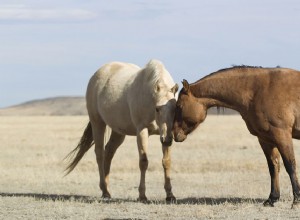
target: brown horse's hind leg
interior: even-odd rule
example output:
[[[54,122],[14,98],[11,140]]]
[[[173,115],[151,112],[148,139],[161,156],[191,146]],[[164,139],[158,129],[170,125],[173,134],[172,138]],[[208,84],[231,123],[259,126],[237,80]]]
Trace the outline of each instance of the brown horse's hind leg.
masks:
[[[139,154],[139,165],[141,173],[139,189],[139,196],[138,200],[144,202],[148,201],[145,193],[146,192],[145,179],[146,171],[148,167],[148,159],[147,155],[148,141],[148,130],[149,129],[145,128],[137,132],[137,142]]]
[[[106,126],[106,124],[101,120],[97,120],[95,121],[91,121],[93,133],[93,136],[95,144],[95,150],[96,158],[98,166],[100,178],[100,185],[99,183],[100,188],[102,191],[102,197],[105,198],[109,198],[111,197],[109,192],[105,181],[104,166],[104,137]]]
[[[271,191],[268,199],[264,202],[264,206],[274,206],[274,203],[278,201],[280,197],[279,175],[280,167],[280,155],[278,150],[277,147],[260,139],[259,138],[259,142],[263,150],[268,163],[269,171],[271,179]]]
[[[118,148],[123,142],[125,138],[125,135],[122,135],[113,131],[112,132],[110,138],[108,142],[105,147],[105,154],[104,163],[105,181],[108,188],[109,184],[109,176],[111,164],[112,159],[115,153]]]
[[[296,162],[293,147],[291,132],[288,132],[284,130],[280,129],[274,129],[273,131],[274,137],[278,144],[278,149],[281,155],[286,170],[290,178],[292,186],[294,198],[293,205],[299,205],[300,203],[300,187],[296,172]]]
[[[166,192],[167,198],[166,196],[166,201],[171,202],[175,202],[176,200],[175,196],[173,195],[172,190],[170,174],[171,163],[170,152],[170,147],[166,147],[164,146],[162,147],[163,155],[162,164],[164,169],[165,183],[164,187]]]

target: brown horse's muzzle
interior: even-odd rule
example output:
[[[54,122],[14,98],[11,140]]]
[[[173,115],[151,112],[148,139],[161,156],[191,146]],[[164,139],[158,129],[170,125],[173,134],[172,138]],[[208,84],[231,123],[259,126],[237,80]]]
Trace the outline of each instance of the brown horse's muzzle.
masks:
[[[183,130],[179,130],[181,131],[174,131],[174,140],[177,142],[182,142],[188,137],[184,134]]]

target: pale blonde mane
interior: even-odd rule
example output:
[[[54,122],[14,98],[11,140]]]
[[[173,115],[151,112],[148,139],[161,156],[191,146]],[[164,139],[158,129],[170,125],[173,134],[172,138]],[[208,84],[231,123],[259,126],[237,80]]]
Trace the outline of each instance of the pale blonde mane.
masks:
[[[145,68],[146,80],[147,78],[148,82],[152,88],[156,87],[158,84],[160,87],[160,89],[165,89],[169,90],[175,84],[170,74],[166,69],[162,62],[161,62],[158,60],[153,59],[149,61]]]
[[[156,60],[150,60],[148,64],[146,65],[145,70],[146,78],[150,85],[153,87],[157,84],[161,77],[162,72],[163,72],[164,68],[163,64],[160,61]]]

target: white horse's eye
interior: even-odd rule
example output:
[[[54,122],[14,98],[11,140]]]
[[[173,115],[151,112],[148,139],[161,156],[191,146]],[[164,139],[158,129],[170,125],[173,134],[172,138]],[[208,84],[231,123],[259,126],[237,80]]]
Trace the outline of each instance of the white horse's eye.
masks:
[[[160,109],[159,107],[156,107],[156,112],[158,113]]]

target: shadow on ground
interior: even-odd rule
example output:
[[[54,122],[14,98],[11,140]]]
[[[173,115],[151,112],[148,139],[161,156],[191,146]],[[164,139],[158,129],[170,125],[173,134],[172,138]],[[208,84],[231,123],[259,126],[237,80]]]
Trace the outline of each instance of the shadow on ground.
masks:
[[[26,197],[33,198],[39,200],[65,201],[72,201],[84,203],[92,203],[96,202],[101,203],[113,203],[140,202],[135,199],[127,199],[129,198],[123,199],[117,198],[109,199],[105,199],[97,197],[88,196],[80,195],[75,195],[53,194],[27,193],[0,193],[0,197]],[[263,203],[265,199],[257,198],[240,198],[236,197],[220,198],[215,198],[207,197],[201,198],[191,197],[189,198],[177,199],[177,201],[171,204],[188,204],[211,205],[218,205],[227,203],[231,204],[254,203]],[[146,203],[153,204],[170,204],[164,200],[150,200]]]

